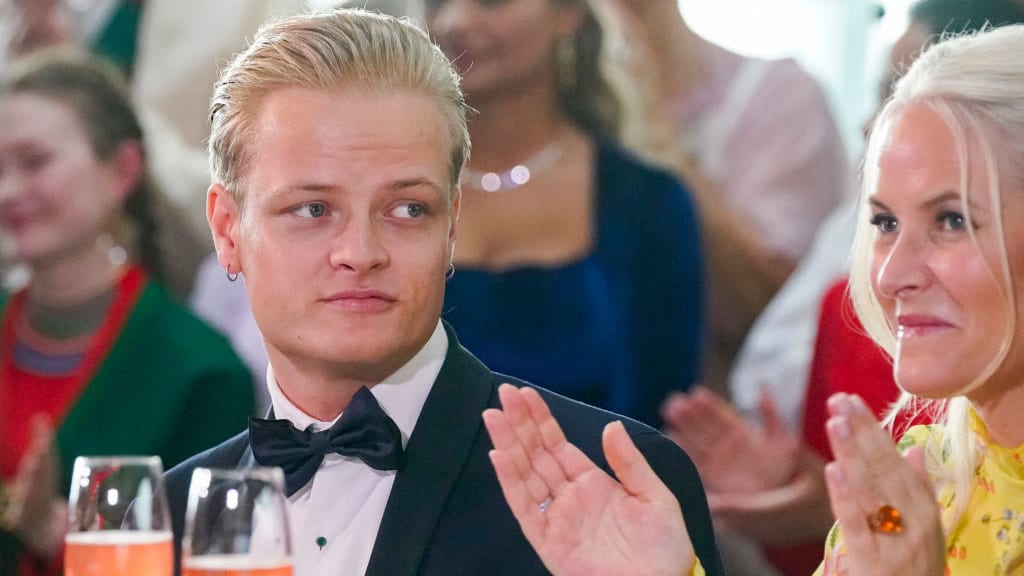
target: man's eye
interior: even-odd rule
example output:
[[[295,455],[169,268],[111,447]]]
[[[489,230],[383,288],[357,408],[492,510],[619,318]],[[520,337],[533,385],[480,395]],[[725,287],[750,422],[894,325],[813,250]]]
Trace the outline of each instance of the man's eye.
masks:
[[[423,217],[426,213],[426,209],[422,204],[416,203],[403,203],[392,211],[392,215],[399,218],[409,218],[413,219]]]
[[[320,203],[308,203],[297,207],[294,211],[295,215],[305,218],[319,218],[325,216],[327,213],[327,209],[325,205]]]

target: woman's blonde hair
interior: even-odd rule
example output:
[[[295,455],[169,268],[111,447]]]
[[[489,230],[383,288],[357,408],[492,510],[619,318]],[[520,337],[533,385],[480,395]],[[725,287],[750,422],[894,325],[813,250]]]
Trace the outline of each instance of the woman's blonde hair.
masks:
[[[980,459],[979,439],[970,426],[970,403],[963,395],[986,381],[1003,364],[1017,331],[1015,298],[1002,221],[1001,195],[1004,190],[1024,193],[1024,60],[1015,56],[1024,53],[1024,26],[1016,25],[948,39],[927,48],[896,85],[893,94],[874,123],[865,155],[860,207],[850,280],[850,293],[859,318],[872,339],[892,355],[897,354],[894,327],[888,324],[877,296],[872,289],[871,260],[877,230],[870,224],[871,212],[869,201],[877,188],[879,151],[892,123],[911,105],[926,105],[945,121],[956,143],[965,218],[971,220],[966,195],[971,178],[970,166],[980,166],[989,182],[988,193],[996,232],[1002,239],[997,267],[989,267],[993,280],[999,285],[1008,310],[1005,336],[999,352],[980,374],[954,397],[940,400],[921,400],[904,392],[890,413],[888,423],[897,412],[905,410],[930,410],[945,427],[943,445],[929,448],[929,468],[940,489],[952,490],[952,503],[942,519],[948,533],[956,527],[970,499],[974,484],[974,471]],[[972,228],[967,228],[977,246]],[[951,463],[943,467],[941,458]]]
[[[343,9],[324,13],[296,15],[265,25],[246,49],[237,55],[224,70],[215,87],[210,109],[211,130],[209,142],[210,166],[213,179],[225,187],[238,202],[242,202],[243,173],[257,151],[247,144],[251,137],[253,116],[263,97],[277,89],[295,87],[329,90],[340,90],[353,87],[372,90],[409,89],[422,91],[436,100],[444,118],[449,157],[450,199],[454,194],[461,171],[471,151],[466,123],[466,107],[457,74],[443,53],[430,41],[425,32],[408,20],[354,9]]]

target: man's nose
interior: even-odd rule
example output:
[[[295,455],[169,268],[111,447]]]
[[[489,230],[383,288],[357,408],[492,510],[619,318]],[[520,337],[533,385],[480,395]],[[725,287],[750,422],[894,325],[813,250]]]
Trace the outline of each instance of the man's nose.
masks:
[[[380,225],[369,218],[361,219],[352,218],[346,222],[331,241],[331,247],[329,256],[332,267],[348,270],[353,272],[364,273],[379,267],[388,261],[387,251],[381,237]]]

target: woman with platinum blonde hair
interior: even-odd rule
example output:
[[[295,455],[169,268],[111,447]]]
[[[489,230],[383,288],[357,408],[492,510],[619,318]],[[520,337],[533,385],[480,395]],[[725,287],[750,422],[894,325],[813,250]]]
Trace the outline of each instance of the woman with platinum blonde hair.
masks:
[[[831,504],[838,522],[829,537],[819,575],[918,575],[1019,574],[1024,567],[1024,425],[1024,309],[1018,303],[1024,294],[1024,145],[1024,54],[1024,26],[1016,25],[953,39],[928,48],[898,83],[892,97],[875,122],[865,158],[861,215],[850,284],[854,305],[870,336],[893,356],[895,378],[905,397],[893,410],[934,409],[936,425],[911,427],[896,448],[859,397],[840,393],[829,399],[828,436],[836,459],[825,468]],[[673,568],[659,573],[685,574],[691,568],[681,524],[668,521],[677,512],[659,503],[656,478],[616,430],[606,430],[606,442],[619,453],[622,485],[579,463],[578,453],[553,431],[555,424],[539,405],[488,417],[489,427],[512,426],[518,440],[501,442],[494,457],[502,484],[526,533],[557,575],[571,574],[581,554],[609,569],[604,574],[633,574],[630,561],[642,557],[651,566],[664,559]],[[524,486],[539,480],[548,483],[553,498],[543,511],[515,503]],[[656,519],[665,527],[675,526],[677,539],[628,538]],[[632,512],[627,516],[611,516],[589,499],[591,493]],[[600,549],[587,549],[581,536],[606,539]],[[550,458],[561,463],[562,474],[551,474]]]

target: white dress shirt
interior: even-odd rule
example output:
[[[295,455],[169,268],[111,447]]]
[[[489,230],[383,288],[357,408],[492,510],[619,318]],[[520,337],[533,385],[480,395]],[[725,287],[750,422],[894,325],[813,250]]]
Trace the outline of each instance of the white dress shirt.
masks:
[[[344,576],[365,574],[387,502],[396,476],[396,471],[377,471],[358,459],[331,453],[326,456],[311,481],[288,499],[288,513],[291,526],[295,576]],[[428,395],[445,359],[448,345],[447,335],[439,321],[427,343],[411,360],[392,375],[372,387],[371,391],[382,408],[394,421],[401,432],[403,448],[407,444]],[[297,429],[304,430],[311,426],[317,431],[329,428],[336,420],[329,422],[318,421],[305,413],[286,398],[278,385],[271,365],[268,369],[267,386],[276,418],[290,420]],[[319,541],[327,543],[321,548]]]

